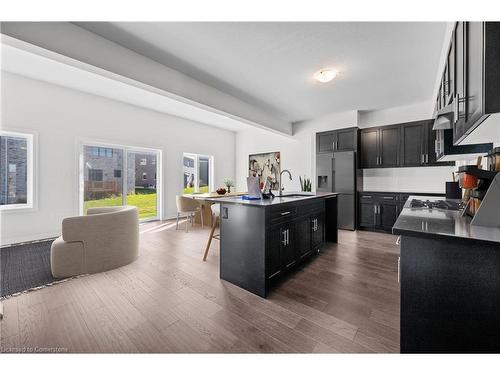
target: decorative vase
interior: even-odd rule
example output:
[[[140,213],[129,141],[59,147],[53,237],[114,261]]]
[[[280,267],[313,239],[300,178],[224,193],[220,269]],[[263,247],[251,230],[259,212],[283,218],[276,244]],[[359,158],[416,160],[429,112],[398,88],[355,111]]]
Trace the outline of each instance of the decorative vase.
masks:
[[[231,193],[230,186],[227,186],[227,193]]]

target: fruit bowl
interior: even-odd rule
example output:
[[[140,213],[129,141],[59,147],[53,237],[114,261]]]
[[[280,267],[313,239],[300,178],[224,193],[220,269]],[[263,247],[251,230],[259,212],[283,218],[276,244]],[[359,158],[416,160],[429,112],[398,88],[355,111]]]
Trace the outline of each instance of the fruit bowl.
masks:
[[[216,191],[219,195],[223,195],[226,194],[226,189],[222,187],[220,189],[219,187]]]

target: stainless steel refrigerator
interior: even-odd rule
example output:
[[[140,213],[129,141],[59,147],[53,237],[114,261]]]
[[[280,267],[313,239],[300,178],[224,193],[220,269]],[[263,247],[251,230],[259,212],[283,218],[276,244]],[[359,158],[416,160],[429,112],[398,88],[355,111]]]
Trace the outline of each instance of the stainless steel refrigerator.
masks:
[[[317,181],[316,190],[320,192],[338,192],[338,228],[351,230],[355,230],[356,210],[355,198],[356,194],[356,155],[354,151],[346,151],[344,152],[336,152],[332,154],[317,154],[317,161],[316,165],[317,173]]]

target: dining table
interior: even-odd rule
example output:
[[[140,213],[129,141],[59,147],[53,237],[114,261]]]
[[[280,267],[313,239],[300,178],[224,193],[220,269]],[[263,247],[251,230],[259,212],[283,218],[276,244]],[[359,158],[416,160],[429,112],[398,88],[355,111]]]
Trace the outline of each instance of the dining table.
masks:
[[[219,194],[216,192],[208,192],[206,193],[195,193],[183,194],[184,197],[195,199],[200,202],[202,208],[200,213],[196,214],[194,219],[196,224],[201,224],[201,215],[203,215],[203,220],[205,225],[212,225],[212,216],[211,205],[216,203],[207,199],[214,198],[221,198],[235,196],[241,196],[247,194],[246,192],[231,192],[223,194]]]

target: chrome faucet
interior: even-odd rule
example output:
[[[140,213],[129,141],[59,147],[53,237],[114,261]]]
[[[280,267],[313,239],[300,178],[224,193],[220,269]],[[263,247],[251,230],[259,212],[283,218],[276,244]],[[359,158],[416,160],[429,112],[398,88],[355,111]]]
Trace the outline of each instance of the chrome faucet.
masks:
[[[287,172],[289,176],[291,182],[292,180],[292,176],[289,170],[285,169],[280,172],[279,187],[279,194],[280,198],[282,195],[282,189],[283,191],[282,184],[282,174],[285,172]]]

